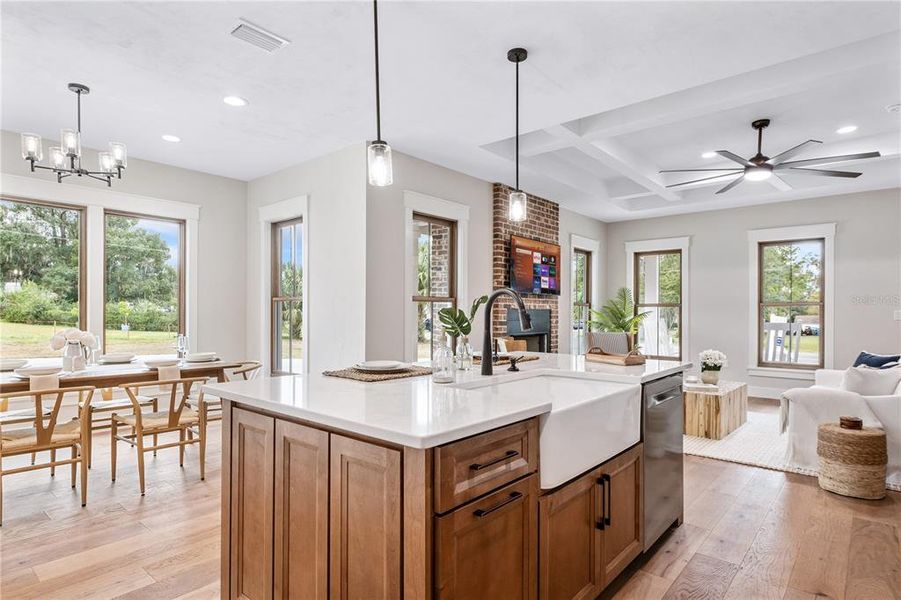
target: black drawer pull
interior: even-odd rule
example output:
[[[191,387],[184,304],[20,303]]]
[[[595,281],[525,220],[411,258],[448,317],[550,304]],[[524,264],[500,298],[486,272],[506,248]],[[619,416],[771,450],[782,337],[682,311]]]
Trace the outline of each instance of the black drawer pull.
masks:
[[[521,492],[515,491],[510,493],[509,497],[492,507],[485,509],[478,509],[473,512],[474,516],[480,518],[498,510],[507,505],[519,499],[524,495]]]
[[[597,479],[597,483],[601,488],[600,492],[602,505],[601,510],[601,515],[600,519],[596,522],[596,528],[600,530],[604,530],[605,526],[606,502],[605,483],[605,479],[603,475]]]
[[[603,474],[602,478],[606,481],[604,486],[606,493],[604,520],[606,526],[611,526],[612,510],[612,498],[611,493],[612,487],[611,476],[608,474]]]
[[[519,455],[519,452],[515,450],[509,450],[502,456],[491,460],[485,463],[474,463],[470,465],[470,469],[474,471],[479,471],[511,459]]]

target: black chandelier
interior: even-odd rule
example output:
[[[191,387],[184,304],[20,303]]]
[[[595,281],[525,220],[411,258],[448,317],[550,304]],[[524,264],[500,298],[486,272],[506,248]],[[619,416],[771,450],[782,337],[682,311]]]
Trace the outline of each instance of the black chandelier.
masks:
[[[121,179],[122,171],[127,165],[127,149],[125,143],[109,142],[109,152],[98,152],[99,170],[93,171],[83,168],[81,157],[81,96],[89,93],[90,89],[85,85],[77,83],[68,83],[68,89],[77,95],[77,130],[63,129],[60,134],[60,146],[49,148],[51,167],[38,164],[43,158],[42,138],[38,134],[26,133],[21,134],[22,158],[29,161],[32,173],[37,169],[49,170],[56,173],[58,182],[67,177],[74,175],[80,177],[84,176],[106,182],[109,187],[113,177]]]

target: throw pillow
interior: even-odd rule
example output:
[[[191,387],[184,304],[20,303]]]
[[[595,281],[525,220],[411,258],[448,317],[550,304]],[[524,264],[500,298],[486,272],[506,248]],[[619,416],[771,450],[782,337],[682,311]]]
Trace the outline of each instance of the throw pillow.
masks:
[[[862,396],[873,396],[892,395],[901,380],[901,369],[876,369],[863,366],[848,368],[845,372],[842,383],[842,389],[860,394]]]
[[[901,355],[882,355],[869,353],[864,351],[859,354],[853,365],[855,367],[864,365],[869,367],[878,368],[890,368],[898,365],[899,359],[901,359]]]

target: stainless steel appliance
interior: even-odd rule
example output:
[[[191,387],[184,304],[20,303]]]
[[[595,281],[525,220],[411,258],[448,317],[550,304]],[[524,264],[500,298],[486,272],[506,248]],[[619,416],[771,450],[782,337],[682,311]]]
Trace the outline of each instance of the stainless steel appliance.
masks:
[[[642,435],[644,446],[644,551],[648,550],[671,526],[680,524],[683,513],[683,411],[682,374],[676,374],[645,384],[643,389]]]

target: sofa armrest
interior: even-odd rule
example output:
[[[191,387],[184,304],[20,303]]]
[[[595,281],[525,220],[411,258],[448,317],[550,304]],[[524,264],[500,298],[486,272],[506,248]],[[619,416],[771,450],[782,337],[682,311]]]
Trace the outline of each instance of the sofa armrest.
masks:
[[[827,387],[840,388],[842,383],[844,372],[843,370],[825,369],[819,369],[815,371],[815,378],[814,385]]]

